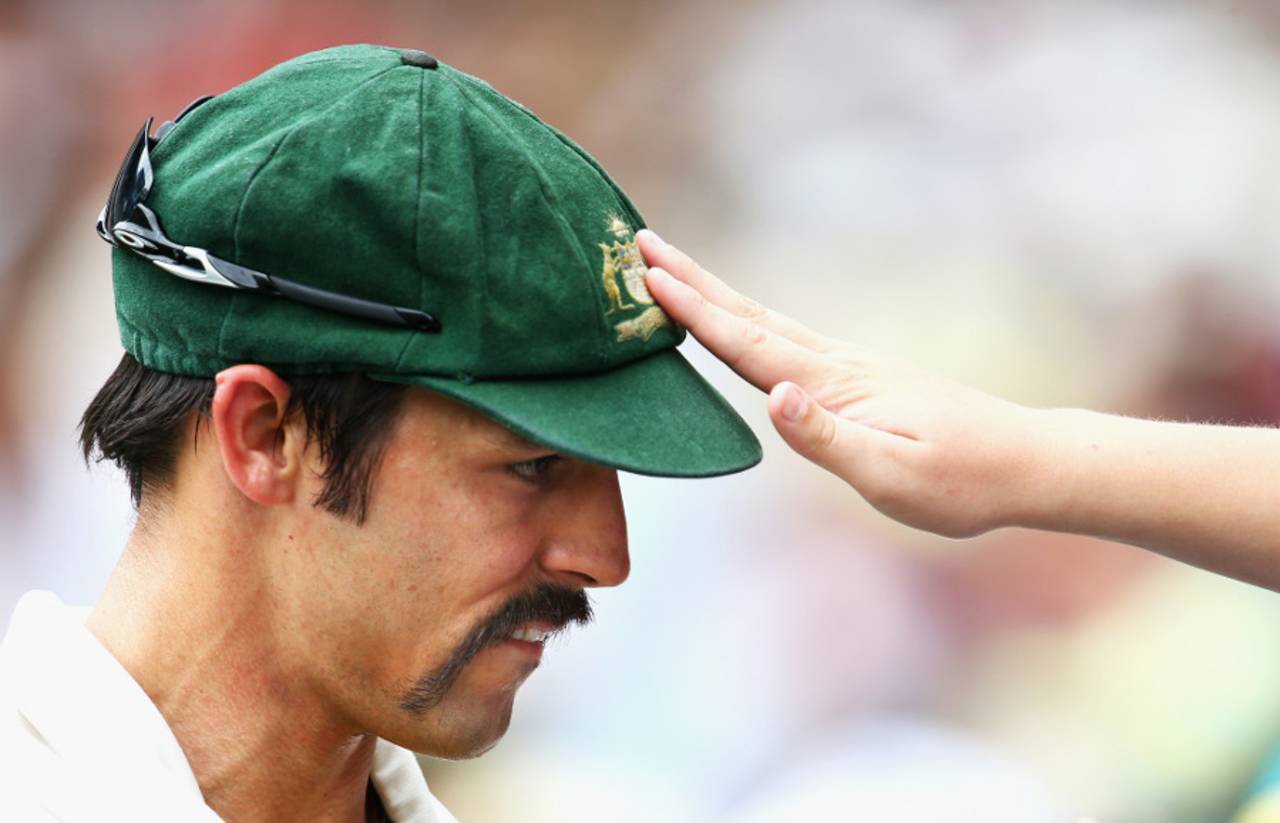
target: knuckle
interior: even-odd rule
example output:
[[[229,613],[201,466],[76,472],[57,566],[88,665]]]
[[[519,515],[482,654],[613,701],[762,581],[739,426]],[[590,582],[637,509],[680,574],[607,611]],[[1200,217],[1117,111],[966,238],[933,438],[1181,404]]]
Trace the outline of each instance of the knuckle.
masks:
[[[739,296],[737,300],[737,309],[735,313],[749,320],[759,323],[764,321],[769,317],[770,311],[764,306],[754,299],[744,296]]]
[[[836,343],[827,338],[818,336],[807,341],[806,346],[817,354],[825,356],[830,356],[836,353],[838,350]]]
[[[838,435],[837,427],[829,415],[822,414],[811,444],[815,450],[826,452],[834,451],[837,445]]]
[[[730,365],[735,368],[739,368],[752,359],[759,356],[760,352],[767,342],[768,334],[766,330],[754,323],[738,321],[735,329],[731,333],[736,339],[736,345],[732,345],[733,356]]]
[[[836,348],[830,349],[828,354],[834,361],[848,369],[858,371],[863,371],[867,369],[868,363],[867,351],[845,344]]]
[[[768,333],[766,329],[755,322],[747,321],[741,325],[740,334],[745,348],[752,349],[757,349],[762,347],[768,340]]]

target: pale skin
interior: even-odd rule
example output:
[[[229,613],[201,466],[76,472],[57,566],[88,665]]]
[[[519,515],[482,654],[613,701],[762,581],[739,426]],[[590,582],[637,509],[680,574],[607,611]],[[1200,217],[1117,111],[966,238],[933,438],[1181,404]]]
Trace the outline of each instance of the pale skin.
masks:
[[[412,388],[376,472],[367,522],[358,525],[315,506],[322,466],[298,416],[285,416],[289,386],[262,366],[242,365],[219,373],[210,417],[184,441],[174,482],[162,494],[144,493],[139,523],[87,625],[150,696],[175,732],[208,804],[226,820],[361,821],[377,736],[415,751],[447,757],[475,756],[491,747],[507,729],[516,689],[538,664],[539,645],[506,640],[475,655],[439,705],[417,714],[399,706],[405,688],[442,663],[474,626],[514,596],[545,583],[573,589],[621,584],[629,570],[624,514],[615,471],[551,454],[455,401]]]
[[[907,525],[950,537],[969,537],[1002,527],[1018,526],[1095,536],[1136,545],[1200,567],[1280,592],[1280,429],[1187,424],[1128,418],[1082,410],[1029,408],[897,362],[879,353],[824,336],[741,295],[652,231],[642,230],[636,237],[650,267],[647,286],[664,309],[744,379],[768,394],[769,417],[781,436],[795,451],[846,481],[876,509]]]

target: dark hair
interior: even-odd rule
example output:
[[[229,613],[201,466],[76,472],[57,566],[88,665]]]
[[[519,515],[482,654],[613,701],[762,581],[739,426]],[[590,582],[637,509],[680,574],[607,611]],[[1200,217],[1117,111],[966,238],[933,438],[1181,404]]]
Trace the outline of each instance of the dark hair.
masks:
[[[80,421],[79,440],[86,462],[112,461],[125,472],[135,507],[140,506],[144,491],[160,490],[171,484],[186,422],[196,414],[196,435],[207,419],[215,389],[214,379],[176,375],[148,369],[127,352],[86,410]],[[372,482],[407,385],[372,380],[357,372],[337,375],[288,377],[291,391],[287,413],[302,412],[308,436],[316,441],[324,467],[324,487],[313,503],[335,514],[362,523],[366,517]]]

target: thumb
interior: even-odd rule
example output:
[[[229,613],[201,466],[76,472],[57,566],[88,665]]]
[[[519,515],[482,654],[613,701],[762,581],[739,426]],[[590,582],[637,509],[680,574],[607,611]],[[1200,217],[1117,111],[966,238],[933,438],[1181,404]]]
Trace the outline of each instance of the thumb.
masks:
[[[857,445],[856,427],[824,408],[795,383],[783,382],[776,385],[769,395],[769,415],[776,429],[789,446],[796,452],[848,482],[853,482],[849,469],[855,464],[854,455]]]

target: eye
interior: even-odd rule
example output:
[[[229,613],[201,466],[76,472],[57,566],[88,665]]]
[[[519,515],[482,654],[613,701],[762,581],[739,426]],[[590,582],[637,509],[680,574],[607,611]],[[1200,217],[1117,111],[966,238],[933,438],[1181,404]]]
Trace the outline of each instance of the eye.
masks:
[[[536,458],[508,465],[508,471],[524,481],[533,484],[537,484],[545,481],[554,465],[563,459],[558,455],[547,455]]]

